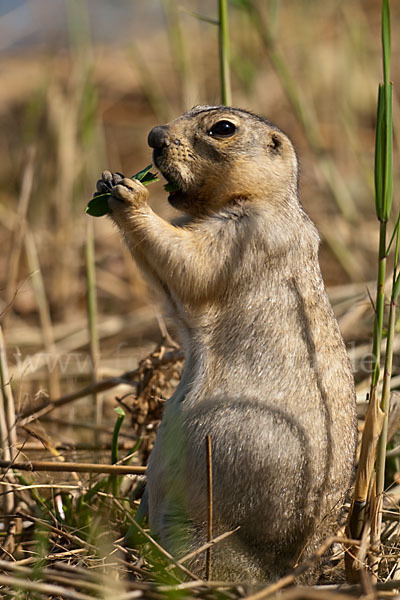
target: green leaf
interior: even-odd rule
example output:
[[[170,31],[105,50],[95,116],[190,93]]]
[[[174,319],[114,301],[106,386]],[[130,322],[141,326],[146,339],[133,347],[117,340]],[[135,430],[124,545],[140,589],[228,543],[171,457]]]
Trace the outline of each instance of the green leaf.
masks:
[[[136,179],[140,181],[142,181],[145,177],[150,171],[152,167],[152,163],[145,168],[138,172],[130,178],[132,179]]]
[[[392,293],[393,301],[396,303],[398,299],[400,292],[400,275],[398,275],[395,281]]]
[[[114,428],[113,432],[111,448],[111,453],[112,455],[111,460],[112,464],[118,463],[118,440],[119,434],[121,427],[126,415],[122,408],[118,407],[116,411],[118,415]]]
[[[154,173],[153,173],[149,170],[152,168],[152,164],[150,164],[144,169],[140,171],[131,177],[131,179],[136,179],[140,181],[145,186],[150,184],[159,180],[158,176]]]
[[[144,169],[140,171],[131,177],[131,179],[136,179],[140,181],[143,185],[148,185],[159,180],[158,176],[154,173],[153,173],[149,170],[152,168],[152,164],[150,164]]]
[[[140,180],[143,185],[146,186],[154,182],[157,182],[159,179],[157,175],[151,172],[149,172]]]
[[[179,187],[174,183],[170,182],[164,185],[164,190],[167,192],[174,192],[179,190]]]
[[[109,212],[109,208],[108,199],[111,195],[110,193],[106,193],[101,195],[94,197],[88,204],[85,211],[88,214],[95,217],[100,217],[105,215]]]
[[[112,194],[107,192],[98,196],[94,197],[88,204],[85,210],[86,213],[92,216],[96,217],[100,217],[105,215],[109,213],[109,209],[108,200]],[[159,180],[158,176],[156,174],[151,172],[152,164],[151,164],[131,177],[131,179],[136,179],[140,181],[144,186],[148,185]]]
[[[392,200],[392,158],[393,136],[392,113],[392,83],[386,85],[381,83],[379,87],[376,131],[375,154],[375,199],[376,211],[378,219],[383,222],[387,221],[391,212]]]
[[[114,427],[111,446],[111,460],[112,464],[116,464],[118,461],[118,443],[119,435],[121,427],[126,415],[124,411],[121,407],[117,407],[115,410],[118,416]],[[118,495],[119,485],[122,480],[123,479],[111,474],[109,478],[109,483],[111,486],[115,497]]]

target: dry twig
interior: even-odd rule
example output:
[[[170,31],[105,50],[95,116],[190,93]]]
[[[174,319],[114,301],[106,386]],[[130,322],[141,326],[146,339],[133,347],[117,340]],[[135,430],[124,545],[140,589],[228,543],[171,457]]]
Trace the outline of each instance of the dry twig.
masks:
[[[134,474],[136,475],[146,473],[146,467],[140,466],[114,465],[110,465],[87,463],[61,462],[37,461],[16,462],[0,460],[0,468],[29,471],[44,471],[61,472],[100,473],[118,475]]]

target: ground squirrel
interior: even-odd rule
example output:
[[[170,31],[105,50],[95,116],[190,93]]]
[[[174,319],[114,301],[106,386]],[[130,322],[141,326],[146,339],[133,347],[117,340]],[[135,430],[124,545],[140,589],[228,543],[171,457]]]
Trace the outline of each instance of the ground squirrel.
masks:
[[[166,402],[164,415],[148,465],[147,501],[150,527],[167,549],[178,555],[205,543],[207,526],[206,435],[212,438],[214,536],[240,526],[235,534],[216,545],[213,551],[213,575],[214,579],[270,581],[286,573],[306,551],[316,547],[336,517],[351,480],[355,447],[355,406],[353,381],[345,347],[324,288],[318,261],[319,235],[298,201],[298,166],[295,151],[287,136],[268,121],[247,111],[223,106],[198,106],[165,126],[156,127],[148,134],[155,165],[176,190],[169,195],[170,203],[191,217],[176,226],[157,216],[147,204],[148,190],[140,182],[105,172],[97,191],[111,191],[110,213],[133,257],[150,281],[161,291],[179,327],[186,357],[182,379],[174,395]],[[190,566],[197,574],[204,575],[204,552]]]

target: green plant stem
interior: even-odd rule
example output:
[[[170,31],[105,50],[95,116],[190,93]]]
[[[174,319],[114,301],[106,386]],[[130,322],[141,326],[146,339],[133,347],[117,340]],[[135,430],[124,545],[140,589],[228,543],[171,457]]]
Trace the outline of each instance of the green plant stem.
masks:
[[[86,269],[87,293],[87,309],[90,344],[90,350],[92,369],[91,375],[92,385],[97,381],[97,372],[99,352],[99,341],[97,323],[97,306],[96,289],[95,266],[94,234],[93,229],[93,221],[88,219],[86,245],[85,249]],[[92,395],[94,420],[96,425],[100,425],[102,418],[102,404],[101,397],[94,392]],[[99,435],[98,429],[94,429],[94,443],[97,444]]]
[[[373,373],[371,385],[371,392],[370,397],[372,397],[372,388],[376,388],[379,380],[380,366],[381,347],[383,327],[384,309],[384,302],[385,298],[384,291],[386,272],[387,255],[386,248],[386,242],[387,222],[380,222],[379,249],[377,289],[373,338],[372,356],[373,364]]]
[[[111,459],[113,466],[118,462],[118,442],[120,430],[123,422],[125,418],[125,413],[119,406],[116,410],[118,415],[117,420],[115,424],[112,438],[111,449]],[[119,480],[117,476],[110,476],[110,483],[112,487],[114,498],[118,495],[119,484]]]
[[[230,77],[230,61],[229,38],[228,15],[228,11],[227,0],[219,0],[219,45],[220,67],[221,99],[221,103],[225,105],[231,105],[232,101]]]
[[[400,279],[398,273],[399,245],[400,235],[400,222],[398,217],[395,229],[396,238],[394,262],[392,289],[390,305],[386,352],[384,370],[382,395],[380,406],[385,415],[383,426],[377,449],[376,466],[376,497],[383,495],[385,480],[385,469],[388,422],[388,417],[390,405],[390,385],[392,372],[393,354],[393,344],[395,335],[396,315],[396,311],[400,288]],[[378,524],[378,532],[380,532],[382,515],[380,513]]]
[[[382,431],[378,442],[376,464],[376,495],[378,496],[383,493],[384,489],[386,450],[387,440],[388,417],[390,398],[390,383],[392,371],[393,351],[393,344],[395,332],[396,308],[396,300],[392,298],[390,306],[388,332],[384,370],[382,395],[380,405],[385,414]]]
[[[384,413],[384,418],[382,430],[378,442],[376,456],[376,473],[375,496],[375,504],[377,508],[377,515],[375,527],[372,528],[372,543],[379,542],[381,535],[382,519],[383,494],[385,487],[385,473],[388,423],[388,419],[390,404],[390,387],[392,371],[393,355],[393,344],[395,335],[396,313],[396,306],[399,294],[399,280],[397,274],[399,239],[399,227],[397,227],[396,238],[396,248],[392,290],[390,306],[386,351],[383,380],[382,395],[380,405],[381,409]]]
[[[376,137],[375,162],[375,200],[377,216],[381,222],[380,233],[379,264],[376,315],[374,333],[374,342],[380,345],[383,330],[384,290],[383,291],[386,258],[388,254],[386,246],[386,224],[390,215],[392,203],[392,192],[393,170],[392,157],[393,135],[392,110],[392,86],[389,80],[390,62],[390,17],[389,0],[382,0],[382,40],[384,84],[379,86]],[[371,525],[371,544],[374,548],[379,544],[381,536],[383,496],[385,484],[385,472],[388,418],[390,403],[390,388],[392,369],[396,314],[396,304],[399,293],[398,277],[397,275],[399,248],[399,219],[395,227],[396,240],[391,294],[383,378],[383,386],[380,407],[383,414],[383,423],[377,446],[375,465],[376,474],[375,489],[373,500],[374,514]],[[373,348],[376,353],[371,389],[378,384],[380,355],[378,346]],[[377,575],[379,566],[377,558],[370,555],[370,566],[374,574]],[[383,272],[381,277],[381,267]]]
[[[377,548],[380,542],[382,517],[383,494],[385,481],[385,468],[390,390],[393,354],[393,343],[395,331],[396,305],[400,289],[400,280],[397,274],[399,247],[400,220],[397,219],[393,235],[387,245],[387,225],[391,210],[392,196],[392,92],[389,80],[390,50],[390,17],[388,0],[382,0],[382,39],[384,83],[379,85],[377,111],[374,176],[375,186],[375,202],[376,214],[380,224],[377,290],[373,337],[373,372],[371,380],[370,400],[362,442],[356,480],[356,488],[349,518],[350,536],[360,538],[364,527],[366,514],[371,515],[370,538],[371,547]],[[378,403],[377,393],[380,374],[381,354],[384,320],[385,282],[387,259],[394,239],[396,239],[392,285],[384,367],[382,395]],[[355,574],[362,568],[360,563],[353,559],[350,552],[345,557],[348,580],[356,581]],[[369,568],[377,576],[380,562],[375,554],[369,554]],[[375,464],[375,479],[371,476]]]
[[[389,79],[391,44],[389,0],[382,0],[382,43],[384,84],[379,86],[378,106],[376,159],[375,171],[376,191],[376,201],[377,215],[381,222],[380,231],[379,264],[376,313],[374,336],[374,346],[375,366],[371,385],[377,385],[379,378],[380,346],[382,338],[384,303],[384,285],[386,262],[388,251],[386,247],[386,223],[390,214],[392,202],[392,190],[393,170],[392,157],[393,135],[392,112],[392,87]],[[398,278],[397,273],[399,249],[399,219],[397,219],[395,230],[396,242],[395,246],[392,289],[391,293],[386,351],[384,367],[382,395],[380,405],[384,415],[384,422],[377,449],[376,466],[376,497],[383,495],[384,487],[388,415],[390,402],[390,383],[391,379],[396,315],[396,304],[398,297]],[[378,515],[378,524],[375,534],[380,535],[381,516]]]

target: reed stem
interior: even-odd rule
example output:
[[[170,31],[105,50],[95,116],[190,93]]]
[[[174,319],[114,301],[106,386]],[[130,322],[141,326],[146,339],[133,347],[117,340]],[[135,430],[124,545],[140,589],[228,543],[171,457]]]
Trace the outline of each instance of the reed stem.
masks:
[[[230,76],[230,57],[229,36],[228,11],[227,0],[219,0],[219,45],[220,67],[221,100],[221,103],[228,106],[232,104],[232,100]]]
[[[87,226],[87,234],[85,251],[86,267],[87,297],[87,308],[90,345],[91,366],[92,370],[91,375],[91,380],[93,385],[97,380],[97,376],[99,355],[99,340],[97,322],[97,307],[96,288],[95,265],[94,233],[93,228],[93,221],[89,218]],[[102,398],[94,391],[92,395],[94,421],[96,425],[100,425],[102,420]],[[99,434],[98,429],[94,429],[95,444],[99,442],[98,438]]]
[[[379,377],[379,351],[383,333],[384,289],[385,270],[384,263],[386,263],[388,251],[386,247],[386,224],[389,218],[392,204],[392,187],[393,171],[392,158],[393,134],[392,111],[392,86],[389,80],[391,44],[390,39],[390,13],[389,0],[382,0],[382,40],[384,84],[379,86],[377,129],[375,161],[376,206],[377,214],[380,221],[380,237],[378,283],[374,341],[377,345],[374,349],[377,354],[375,367],[371,386],[377,386]],[[396,240],[387,337],[383,379],[383,387],[380,405],[381,409],[384,413],[383,425],[377,448],[376,465],[376,498],[378,502],[378,506],[382,507],[382,495],[384,491],[388,417],[390,402],[390,386],[393,356],[393,344],[395,332],[396,310],[396,304],[399,294],[397,280],[399,245],[399,220],[397,219],[395,230]],[[374,533],[376,540],[380,538],[382,515],[379,509]]]

